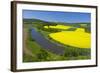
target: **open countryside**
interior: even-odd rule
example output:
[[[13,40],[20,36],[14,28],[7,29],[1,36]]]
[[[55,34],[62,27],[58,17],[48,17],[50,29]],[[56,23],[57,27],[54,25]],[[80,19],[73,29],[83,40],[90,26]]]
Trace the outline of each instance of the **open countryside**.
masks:
[[[77,20],[77,23],[72,21],[72,22],[69,23],[68,21],[64,22],[62,22],[59,20],[55,18],[54,22],[51,17],[51,19],[50,22],[47,18],[47,20],[44,20],[46,15],[46,13],[52,13],[54,12],[36,11],[29,11],[27,10],[23,12],[25,13],[23,14],[27,13],[27,14],[31,13],[31,15],[31,16],[23,16],[24,17],[23,20],[24,29],[23,33],[27,35],[24,36],[24,41],[23,58],[23,62],[35,62],[48,61],[52,61],[69,60],[81,60],[90,59],[91,57],[91,33],[90,22],[85,21],[85,22],[82,21],[78,22]],[[39,16],[43,15],[42,16],[44,15],[43,19],[37,18],[35,17],[37,13],[43,13]],[[78,14],[76,13],[75,13],[76,16]],[[80,14],[81,16],[80,12],[78,15]],[[31,18],[32,15],[34,18],[33,17]],[[59,14],[62,12],[58,13]],[[67,15],[66,12],[65,14]],[[72,13],[74,14],[74,12]],[[57,15],[57,12],[56,13]],[[84,16],[84,13],[83,14]],[[48,17],[49,19],[49,16]],[[26,17],[28,18],[25,18]]]
[[[76,31],[64,31],[56,33],[52,33],[48,35],[55,40],[60,42],[66,45],[68,45],[81,48],[90,48],[91,47],[90,42],[91,42],[90,39],[90,34],[85,32],[84,29],[80,28],[77,28]],[[63,39],[62,37],[63,35]],[[80,40],[81,40],[81,41],[80,42]]]

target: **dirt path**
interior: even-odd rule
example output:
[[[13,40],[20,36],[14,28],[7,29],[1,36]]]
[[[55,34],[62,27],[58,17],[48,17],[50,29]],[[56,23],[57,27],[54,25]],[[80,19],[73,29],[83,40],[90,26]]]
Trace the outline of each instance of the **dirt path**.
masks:
[[[26,46],[26,40],[28,36],[28,32],[25,31],[25,28],[23,31],[24,40],[23,38],[23,51],[24,53],[29,55],[33,57],[35,57],[32,53]]]

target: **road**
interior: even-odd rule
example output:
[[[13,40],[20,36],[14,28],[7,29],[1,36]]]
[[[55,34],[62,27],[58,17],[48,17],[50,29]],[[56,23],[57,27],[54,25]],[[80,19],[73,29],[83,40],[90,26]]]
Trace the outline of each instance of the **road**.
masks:
[[[32,37],[42,48],[51,52],[59,55],[63,55],[64,54],[64,50],[63,47],[60,46],[55,43],[53,43],[48,40],[44,37],[38,32],[33,28],[31,28],[31,33]]]

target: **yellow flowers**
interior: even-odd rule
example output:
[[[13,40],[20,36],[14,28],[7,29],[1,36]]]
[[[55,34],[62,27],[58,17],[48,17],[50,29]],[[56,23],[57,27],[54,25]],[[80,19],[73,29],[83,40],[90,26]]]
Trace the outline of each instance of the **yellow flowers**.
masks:
[[[81,28],[77,28],[77,30],[75,31],[65,31],[54,33],[49,34],[50,37],[55,40],[63,44],[75,47],[84,48],[90,48],[91,46],[91,34],[90,33],[86,33],[85,30],[86,29]]]
[[[58,25],[54,26],[49,26],[49,28],[61,29],[68,29],[72,27],[70,26],[61,25]],[[48,26],[44,26],[44,28],[48,28]]]

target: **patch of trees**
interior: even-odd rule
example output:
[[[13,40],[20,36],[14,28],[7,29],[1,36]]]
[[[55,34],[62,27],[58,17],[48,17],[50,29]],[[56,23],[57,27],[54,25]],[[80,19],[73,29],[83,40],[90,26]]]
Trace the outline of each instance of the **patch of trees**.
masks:
[[[72,57],[85,56],[90,56],[90,54],[91,50],[86,48],[87,49],[83,48],[85,49],[79,48],[78,48],[67,46],[65,50],[64,56],[67,57]]]

